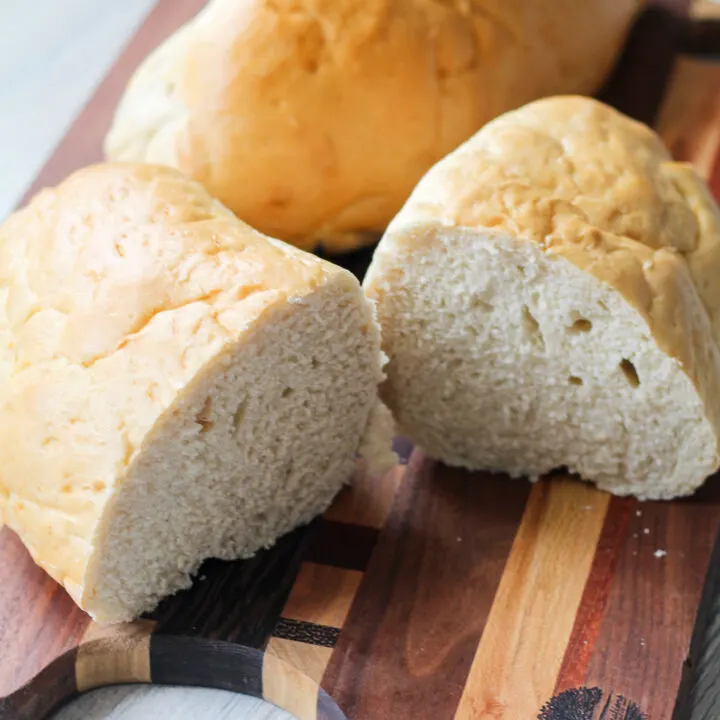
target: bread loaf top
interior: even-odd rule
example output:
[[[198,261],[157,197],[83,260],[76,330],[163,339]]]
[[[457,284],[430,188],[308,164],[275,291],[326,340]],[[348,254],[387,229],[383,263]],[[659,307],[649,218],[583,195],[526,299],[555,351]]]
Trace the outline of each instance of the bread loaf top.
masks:
[[[0,227],[0,445],[3,462],[0,472],[0,519],[20,533],[33,556],[80,602],[82,577],[92,550],[93,528],[159,419],[199,370],[251,325],[257,326],[270,310],[304,297],[330,278],[357,285],[348,272],[252,230],[179,172],[163,167],[115,164],[91,167],[77,172],[54,189],[45,190]]]
[[[393,263],[396,249],[422,243],[422,236],[398,231],[417,225],[481,228],[522,238],[537,244],[549,255],[562,257],[617,289],[644,318],[661,350],[680,361],[688,375],[698,384],[698,374],[713,375],[712,387],[718,385],[718,346],[720,334],[720,215],[705,183],[688,164],[673,162],[658,136],[646,126],[632,120],[604,104],[588,98],[568,96],[542,99],[496,119],[437,165],[421,181],[381,242],[368,278],[368,291],[372,297],[375,278]],[[717,394],[711,401],[719,406]]]
[[[609,71],[641,0],[314,0],[212,0],[204,11],[149,57],[131,81],[105,145],[110,159],[158,162],[178,167],[199,181],[243,219],[264,232],[310,249],[320,240],[331,250],[347,250],[364,241],[362,231],[383,230],[427,169],[493,117],[533,99],[558,92],[593,92]]]

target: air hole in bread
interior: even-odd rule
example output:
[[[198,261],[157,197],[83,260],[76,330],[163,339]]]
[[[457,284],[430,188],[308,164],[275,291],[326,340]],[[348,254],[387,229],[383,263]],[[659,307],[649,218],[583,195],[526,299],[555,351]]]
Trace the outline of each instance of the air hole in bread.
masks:
[[[207,397],[203,406],[195,419],[196,423],[201,426],[201,432],[204,433],[212,429],[214,423],[209,419],[212,411],[212,397]]]
[[[619,365],[620,368],[628,383],[631,387],[636,388],[640,385],[640,380],[636,369],[634,365],[630,360],[623,358]]]
[[[490,312],[494,310],[494,306],[476,295],[471,298],[470,307],[472,308],[481,310],[486,312]]]
[[[585,318],[579,318],[571,325],[570,330],[571,334],[576,334],[589,332],[592,328],[592,322]]]
[[[522,310],[522,324],[524,332],[533,343],[539,347],[544,347],[544,340],[539,323],[533,314],[532,314],[527,305],[523,305]]]
[[[528,334],[534,334],[539,332],[539,324],[537,320],[534,316],[530,311],[527,305],[523,305],[522,309],[523,319],[523,326],[525,330]]]
[[[247,404],[246,400],[238,406],[233,416],[233,425],[236,431],[238,429],[242,423],[246,413]]]
[[[317,358],[313,356],[311,360],[311,367],[315,369],[316,368],[318,368],[320,364]]]
[[[281,395],[284,399],[290,396],[293,392],[293,388],[289,387],[287,387],[282,391]]]
[[[581,377],[575,376],[569,376],[568,379],[568,383],[572,385],[579,386],[583,385],[583,381]]]

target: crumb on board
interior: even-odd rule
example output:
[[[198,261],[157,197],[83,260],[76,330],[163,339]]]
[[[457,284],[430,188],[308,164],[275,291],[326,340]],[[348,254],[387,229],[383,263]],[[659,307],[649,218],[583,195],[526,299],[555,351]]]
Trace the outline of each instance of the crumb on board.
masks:
[[[668,552],[662,549],[656,549],[653,555],[657,558],[662,558],[666,556]]]
[[[650,529],[648,528],[644,528],[643,530],[643,534],[648,535],[650,533]]]

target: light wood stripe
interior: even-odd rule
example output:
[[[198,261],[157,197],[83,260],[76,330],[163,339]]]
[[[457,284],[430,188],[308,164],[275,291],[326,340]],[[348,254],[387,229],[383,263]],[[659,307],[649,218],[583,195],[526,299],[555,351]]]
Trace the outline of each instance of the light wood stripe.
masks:
[[[363,573],[359,571],[342,569],[336,567],[305,562],[301,567],[282,614],[284,618],[309,622],[337,628],[341,628],[346,618],[361,581]]]
[[[324,516],[327,520],[371,527],[379,529],[383,527],[387,518],[405,473],[406,466],[401,465],[396,467],[381,477],[371,476],[359,468],[352,483],[342,491]]]
[[[118,625],[102,625],[93,622],[86,630],[79,645],[76,663],[76,683],[79,692],[111,684],[130,683],[151,683],[150,658],[150,638],[155,622],[141,620],[133,623]]]
[[[287,662],[299,669],[306,675],[319,684],[326,668],[333,650],[329,648],[272,637],[266,648],[266,652]]]
[[[293,664],[274,652],[266,652],[263,659],[262,676],[263,699],[285,710],[299,720],[317,720],[317,709],[319,684]]]
[[[589,573],[607,509],[609,496],[577,481],[556,479],[536,485],[533,489],[514,542],[484,630],[472,664],[455,718],[459,720],[499,719],[512,720],[536,717],[543,704],[552,694]]]
[[[695,0],[691,7],[691,17],[701,19],[720,19],[720,3],[716,0]]]

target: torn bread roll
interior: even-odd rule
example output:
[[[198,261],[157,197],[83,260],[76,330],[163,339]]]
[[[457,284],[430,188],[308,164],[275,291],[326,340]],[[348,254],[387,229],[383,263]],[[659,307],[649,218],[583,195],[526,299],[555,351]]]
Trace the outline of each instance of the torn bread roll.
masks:
[[[168,168],[120,164],[88,167],[43,193],[0,226],[0,368],[0,519],[19,535],[37,563],[66,588],[78,605],[99,621],[125,621],[151,609],[161,597],[187,586],[203,558],[245,558],[324,510],[353,470],[355,454],[371,447],[382,465],[391,460],[389,415],[377,402],[377,386],[383,377],[379,332],[369,303],[351,273],[261,234],[242,223],[197,184]]]
[[[664,499],[689,494],[717,469],[720,423],[720,215],[706,185],[688,165],[673,162],[654,131],[595,101],[577,96],[543,99],[497,119],[427,173],[382,239],[365,282],[366,293],[376,303],[389,365],[386,397],[402,431],[431,454],[451,464],[536,477],[562,465],[615,494]]]
[[[153,162],[174,166],[200,182],[243,220],[264,232],[310,250],[320,243],[333,253],[377,241],[374,233],[383,230],[429,167],[497,115],[536,98],[555,93],[591,93],[600,85],[613,63],[642,0],[256,0],[211,0],[199,15],[153,52],[135,73],[118,108],[105,148],[108,159]]]

